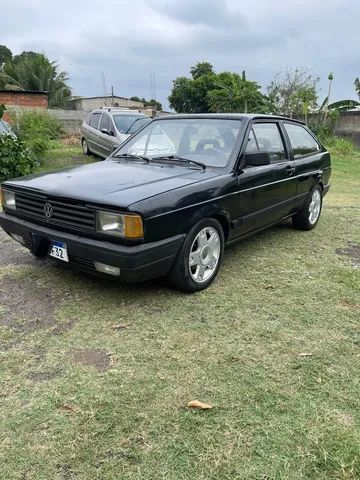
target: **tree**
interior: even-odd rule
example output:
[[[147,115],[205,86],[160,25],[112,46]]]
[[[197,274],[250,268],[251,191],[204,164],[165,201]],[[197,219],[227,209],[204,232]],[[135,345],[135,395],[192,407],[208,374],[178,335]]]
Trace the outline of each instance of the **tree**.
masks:
[[[149,100],[149,101],[144,98],[144,96],[141,100],[138,96],[134,96],[130,97],[130,100],[143,103],[144,107],[150,107],[148,106],[155,107],[157,111],[161,111],[162,109],[162,104],[154,99]]]
[[[0,70],[0,88],[8,89],[46,91],[49,93],[49,107],[64,107],[71,94],[71,90],[68,84],[68,75],[64,72],[58,72],[58,64],[53,61],[49,61],[44,54],[33,52],[25,52],[14,57],[9,61],[6,62]]]
[[[173,82],[173,87],[169,99],[170,106],[179,113],[238,112],[269,112],[268,99],[260,91],[260,87],[256,82],[247,80],[244,72],[241,74],[229,72],[215,73],[211,64],[207,62],[200,62],[190,68],[191,78],[185,77],[178,77]]]
[[[214,74],[213,67],[209,62],[198,62],[195,66],[191,67],[190,72],[193,79],[194,80],[195,80],[200,77],[206,75],[212,75]]]
[[[173,108],[179,113],[207,113],[211,111],[211,107],[209,103],[208,92],[214,88],[215,86],[214,82],[216,78],[216,74],[205,74],[194,79],[192,79],[185,77],[178,77],[173,82],[173,88],[169,98],[169,103],[172,109]]]
[[[359,99],[360,101],[360,82],[359,78],[356,78],[354,83],[356,92],[357,92]]]
[[[280,114],[291,117],[303,114],[310,109],[315,109],[317,105],[317,85],[319,81],[319,77],[314,77],[312,73],[305,67],[299,67],[292,71],[288,70],[284,72],[280,71],[275,74],[273,79],[267,89],[268,95],[272,108],[272,113]]]
[[[10,61],[12,58],[12,53],[10,49],[4,45],[0,45],[0,67],[6,62]]]
[[[349,99],[344,99],[346,100],[342,100],[329,104],[328,106],[328,110],[331,111],[336,110],[340,112],[350,110],[355,108],[359,108],[360,104],[358,101]]]
[[[268,99],[260,92],[260,86],[255,82],[246,79],[245,70],[241,75],[235,73],[227,72],[223,72],[217,75],[214,89],[208,92],[208,97],[212,112],[242,112],[246,113],[255,112],[262,112],[267,110],[266,104]]]
[[[173,87],[169,97],[168,97],[170,106],[179,113],[207,113],[211,111],[211,107],[209,103],[208,92],[214,88],[215,88],[215,83],[216,75],[213,70],[213,66],[207,62],[199,62],[190,69],[191,74],[191,78],[185,77],[177,77],[173,82]]]

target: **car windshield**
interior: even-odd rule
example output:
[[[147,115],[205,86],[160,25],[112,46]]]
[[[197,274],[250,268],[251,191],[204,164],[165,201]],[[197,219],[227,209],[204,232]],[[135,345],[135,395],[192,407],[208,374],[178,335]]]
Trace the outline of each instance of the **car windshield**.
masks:
[[[149,117],[146,116],[136,115],[119,114],[113,116],[116,127],[119,132],[124,134],[129,133],[133,133],[142,126],[144,122],[149,121]]]
[[[185,118],[181,119],[165,119],[153,122],[135,135],[132,139],[117,151],[114,158],[122,155],[135,156],[142,156],[151,159],[156,157],[160,160],[164,157],[170,157],[169,160],[177,160],[173,157],[181,157],[188,160],[199,162],[211,167],[225,167],[234,151],[241,128],[241,120],[232,120],[216,118]]]

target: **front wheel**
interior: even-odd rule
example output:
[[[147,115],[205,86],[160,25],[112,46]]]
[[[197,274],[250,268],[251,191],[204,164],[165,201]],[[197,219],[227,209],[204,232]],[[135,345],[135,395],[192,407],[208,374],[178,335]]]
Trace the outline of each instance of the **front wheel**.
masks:
[[[322,206],[322,189],[318,184],[310,193],[307,199],[304,203],[301,209],[297,214],[292,217],[292,221],[295,228],[303,230],[309,230],[313,229],[316,225],[320,217]]]
[[[207,218],[202,220],[192,227],[185,240],[172,267],[168,277],[173,286],[182,291],[187,292],[194,292],[202,290],[208,287],[216,277],[222,261],[224,248],[224,233],[220,223],[216,220],[211,218]]]

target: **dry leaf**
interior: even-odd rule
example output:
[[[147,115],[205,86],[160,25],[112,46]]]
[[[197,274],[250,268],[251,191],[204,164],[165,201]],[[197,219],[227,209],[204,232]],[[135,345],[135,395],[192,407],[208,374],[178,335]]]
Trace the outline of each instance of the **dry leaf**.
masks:
[[[110,327],[115,330],[124,329],[129,327],[129,324],[125,324],[126,323],[122,324],[114,324]]]
[[[304,352],[305,353],[300,353],[299,356],[308,357],[312,356],[312,353],[308,353]]]
[[[75,413],[79,412],[80,408],[78,406],[74,405],[72,405],[64,403],[58,407],[59,409],[68,412]]]
[[[197,400],[192,400],[194,401],[190,401],[187,405],[187,407],[192,408],[202,409],[203,410],[212,409],[213,407],[212,405],[201,402]]]

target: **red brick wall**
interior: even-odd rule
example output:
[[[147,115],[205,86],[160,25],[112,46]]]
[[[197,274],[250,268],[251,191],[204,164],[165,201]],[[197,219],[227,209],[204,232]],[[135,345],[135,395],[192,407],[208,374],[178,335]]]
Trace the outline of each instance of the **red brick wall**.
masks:
[[[5,104],[6,106],[25,107],[33,107],[47,109],[48,107],[48,102],[47,95],[42,93],[28,93],[9,91],[8,92],[0,91],[0,104]]]

